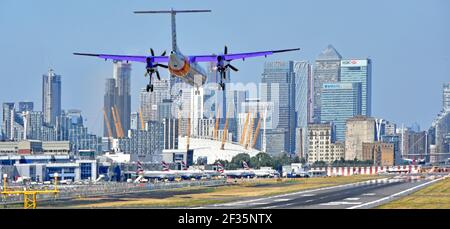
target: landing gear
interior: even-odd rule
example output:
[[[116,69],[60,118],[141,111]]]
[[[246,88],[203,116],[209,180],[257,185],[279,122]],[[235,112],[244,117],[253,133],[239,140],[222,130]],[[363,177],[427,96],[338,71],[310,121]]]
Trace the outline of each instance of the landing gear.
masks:
[[[153,85],[149,84],[148,84],[146,88],[146,91],[149,92],[153,92]]]
[[[217,89],[225,91],[225,83],[224,82],[220,82],[219,84],[219,88]]]

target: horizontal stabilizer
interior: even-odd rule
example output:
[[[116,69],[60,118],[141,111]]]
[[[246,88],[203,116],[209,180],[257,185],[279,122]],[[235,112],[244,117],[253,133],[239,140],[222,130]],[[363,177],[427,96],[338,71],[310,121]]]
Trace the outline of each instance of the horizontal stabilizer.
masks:
[[[175,10],[171,9],[173,10],[160,10],[142,11],[134,11],[135,14],[150,14],[167,13],[175,13],[173,14],[182,13],[196,13],[211,12],[211,10]]]

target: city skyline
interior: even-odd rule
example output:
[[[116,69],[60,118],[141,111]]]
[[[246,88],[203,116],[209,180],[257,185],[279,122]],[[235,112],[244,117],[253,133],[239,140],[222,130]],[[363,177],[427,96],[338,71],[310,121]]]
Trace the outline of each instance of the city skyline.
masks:
[[[103,4],[107,6],[100,11],[89,8],[81,18],[76,11],[84,4],[74,3],[65,4],[61,11],[46,15],[48,5],[51,9],[63,7],[54,1],[23,4],[28,1],[2,1],[0,23],[6,34],[0,46],[4,52],[1,62],[7,66],[2,73],[11,78],[10,85],[0,87],[2,102],[33,101],[36,107],[41,107],[41,102],[37,99],[40,94],[39,77],[51,67],[62,76],[62,109],[82,109],[87,125],[95,134],[100,134],[103,128],[101,111],[103,102],[104,80],[113,76],[112,63],[98,63],[70,56],[73,51],[88,51],[97,50],[107,52],[134,53],[145,53],[151,47],[159,51],[169,48],[169,21],[165,16],[152,19],[160,23],[153,31],[142,31],[143,20],[151,20],[131,14],[135,9],[198,8],[212,8],[212,14],[182,18],[179,24],[180,42],[191,52],[199,53],[219,52],[225,43],[234,51],[246,51],[267,46],[277,48],[288,46],[299,46],[303,50],[298,54],[291,54],[281,57],[254,60],[237,64],[241,71],[232,75],[232,82],[258,82],[265,61],[288,60],[299,61],[306,60],[312,63],[327,45],[331,44],[346,58],[363,58],[370,57],[373,61],[373,109],[372,116],[385,118],[399,124],[410,125],[417,121],[423,129],[427,129],[442,106],[441,95],[442,84],[448,81],[449,66],[444,63],[448,61],[449,45],[444,41],[449,39],[449,33],[442,30],[449,21],[444,9],[448,2],[438,1],[419,3],[422,7],[412,6],[407,2],[361,3],[361,7],[369,5],[388,12],[382,18],[366,11],[356,11],[355,1],[343,1],[352,6],[350,15],[343,3],[325,2],[300,4],[296,1],[287,1],[279,7],[266,2],[261,3],[261,9],[272,8],[278,16],[275,21],[264,19],[264,11],[256,12],[252,18],[234,31],[236,22],[251,8],[251,3],[242,3],[242,8],[234,11],[237,16],[218,28],[214,25],[218,24],[228,16],[229,8],[222,3],[199,2],[197,7],[176,2],[157,2],[153,4],[120,2],[112,4],[100,1],[92,5]],[[131,111],[139,111],[139,93],[145,82],[143,65],[132,65],[131,81]],[[337,22],[329,27],[316,28],[324,25],[326,19],[339,16],[343,19],[357,18],[367,12],[367,20],[352,20],[353,26],[368,24],[365,36]],[[273,34],[281,34],[294,31],[293,35],[272,40],[263,28],[283,21],[287,22],[274,28]],[[112,12],[125,19],[108,25],[99,19]],[[13,12],[20,7],[28,17],[16,21]],[[80,24],[82,33],[65,28],[64,24],[76,23]],[[291,17],[281,15],[286,9],[290,13],[298,13],[299,20],[283,20]],[[209,39],[202,37],[200,43],[197,35],[217,34],[220,39]],[[32,53],[36,60],[26,63],[31,58],[19,56],[15,53]],[[246,35],[244,40],[235,41],[234,37],[239,31]],[[312,12],[297,12],[292,10],[312,7]],[[19,71],[19,64],[28,66],[25,75]],[[198,31],[189,31],[189,23],[198,25]],[[419,53],[425,58],[408,58],[412,53]],[[81,40],[70,44],[64,41],[73,37]],[[400,11],[403,18],[395,20],[395,11]],[[121,34],[116,34],[112,28],[121,28]],[[313,12],[324,12],[318,19]],[[298,31],[291,30],[298,26],[305,29]],[[384,31],[390,36],[376,35]],[[343,30],[335,36],[336,29]],[[379,41],[371,44],[370,39]],[[416,93],[421,90],[428,93]],[[30,21],[31,16],[37,20]]]

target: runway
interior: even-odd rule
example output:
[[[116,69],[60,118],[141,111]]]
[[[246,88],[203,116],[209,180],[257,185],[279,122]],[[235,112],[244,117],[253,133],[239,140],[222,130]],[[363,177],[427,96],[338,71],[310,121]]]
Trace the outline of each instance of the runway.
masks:
[[[234,209],[238,208],[243,209],[322,209],[362,209],[373,208],[380,205],[401,197],[425,187],[442,179],[435,177],[425,177],[425,178],[405,176],[400,177],[379,179],[356,183],[296,192],[292,193],[260,198],[256,198],[221,204],[217,204],[203,207],[201,208],[216,208],[225,209],[229,208]]]

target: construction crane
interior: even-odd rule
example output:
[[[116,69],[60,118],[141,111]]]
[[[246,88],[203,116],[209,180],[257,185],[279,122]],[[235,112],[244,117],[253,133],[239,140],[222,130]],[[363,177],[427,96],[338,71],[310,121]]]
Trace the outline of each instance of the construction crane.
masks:
[[[260,117],[258,121],[256,129],[253,136],[253,141],[251,147],[252,148],[254,148],[256,144],[257,140],[257,139],[261,125],[261,123],[262,117]]]
[[[116,136],[117,138],[121,138],[121,134],[118,122],[117,121],[116,115],[115,112],[114,107],[111,107],[112,114],[114,122],[114,123],[116,130]]]
[[[187,134],[187,146],[186,144],[187,151],[189,151],[190,141],[191,124],[190,111],[188,115],[187,131],[186,136]]]
[[[224,150],[225,143],[227,139],[228,131],[228,111],[226,114],[225,120],[226,118],[225,125],[222,135],[222,137],[221,148],[219,149]]]
[[[109,137],[112,138],[113,138],[113,135],[109,120],[107,116],[106,112],[103,108],[104,121],[106,124],[107,129]]]
[[[213,137],[214,140],[218,140],[218,132],[219,124],[220,114],[220,110],[219,107],[217,112],[215,125]]]
[[[240,145],[243,145],[245,140],[247,128],[249,120],[250,113],[247,113],[246,119],[245,120],[244,127],[243,129],[241,138],[239,142]]]
[[[141,125],[141,130],[144,130],[145,129],[145,125],[144,120],[142,114],[142,109],[141,111],[140,109],[139,114]]]
[[[250,145],[250,140],[253,134],[253,129],[255,117],[252,117],[251,120],[250,125],[248,131],[247,137],[245,145],[245,149],[248,149],[249,143]]]
[[[11,195],[23,195],[24,207],[24,209],[36,209],[37,203],[37,195],[52,194],[56,196],[59,192],[58,188],[57,187],[57,181],[58,173],[54,173],[54,187],[53,189],[45,190],[28,190],[25,188],[22,190],[8,190],[7,187],[7,174],[3,174],[3,191],[0,193],[5,196],[5,197]]]

